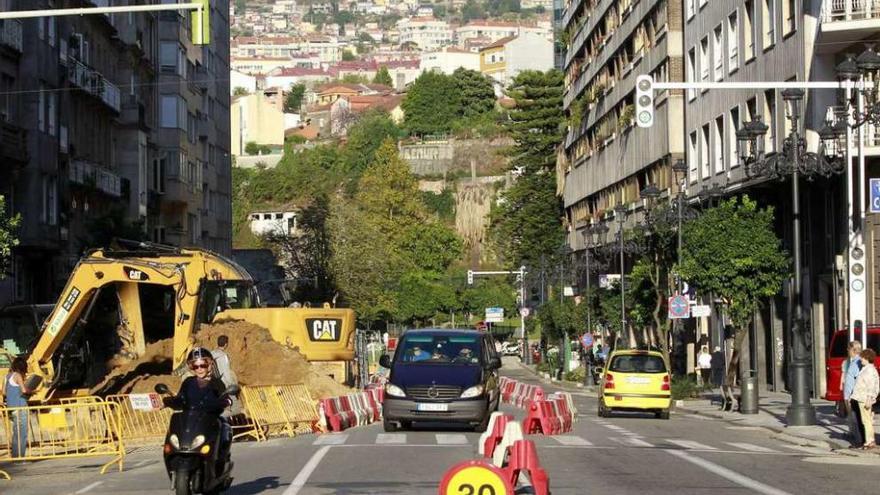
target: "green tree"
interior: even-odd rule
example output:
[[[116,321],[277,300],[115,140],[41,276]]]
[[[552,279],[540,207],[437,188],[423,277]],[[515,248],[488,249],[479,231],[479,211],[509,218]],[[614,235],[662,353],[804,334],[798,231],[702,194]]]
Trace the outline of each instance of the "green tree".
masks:
[[[352,178],[357,180],[369,164],[373,162],[376,152],[386,139],[390,139],[396,142],[402,135],[402,131],[385,111],[371,110],[361,116],[348,130],[347,141],[343,154],[345,164],[347,171],[352,173]]]
[[[461,257],[463,250],[463,243],[456,233],[447,227],[437,222],[416,223],[404,232],[400,240],[399,245],[403,253],[412,260],[419,269],[439,275],[447,270],[452,263]]]
[[[563,87],[563,74],[556,69],[547,72],[525,71],[516,76],[506,93],[516,102],[515,107],[509,112],[508,131],[515,144],[511,154],[512,158],[511,167],[522,167],[526,174],[538,172],[554,173],[556,161],[556,149],[562,138],[561,124]]]
[[[361,209],[374,216],[383,233],[396,241],[407,228],[426,219],[425,205],[420,201],[418,182],[411,172],[408,165],[399,157],[396,143],[391,139],[386,139],[376,152],[373,163],[366,169],[359,182],[356,200]]]
[[[379,84],[391,87],[393,87],[393,82],[390,74],[387,67],[383,65],[379,69],[376,74],[373,80],[373,84]]]
[[[477,19],[486,19],[486,12],[481,3],[474,0],[467,0],[466,4],[462,8],[462,21],[467,22]]]
[[[10,260],[11,262],[13,248],[18,245],[17,232],[21,222],[21,217],[17,214],[11,216],[7,210],[5,197],[0,194],[0,279],[4,279],[8,271]]]
[[[284,107],[284,112],[289,113],[298,113],[300,112],[306,89],[306,85],[302,83],[292,84],[285,96]]]
[[[456,294],[454,288],[443,282],[438,275],[431,272],[421,271],[409,271],[402,276],[396,297],[396,309],[395,320],[402,322],[409,322],[422,325],[432,318],[439,312],[444,312],[456,306]]]
[[[741,347],[753,317],[763,301],[777,294],[790,272],[790,263],[773,228],[774,212],[772,208],[761,208],[747,196],[724,201],[716,207],[706,210],[700,217],[686,225],[683,231],[685,249],[679,269],[682,276],[703,294],[719,297],[723,302],[735,330],[733,352],[727,374],[727,383],[734,384],[742,351]]]
[[[446,17],[447,13],[447,7],[442,4],[436,4],[432,5],[433,13],[434,17],[438,19],[442,19]]]
[[[246,88],[239,86],[238,86],[234,88],[233,92],[233,96],[236,97],[241,96],[245,96],[249,94],[248,90]]]
[[[477,71],[461,68],[454,70],[453,77],[460,95],[461,109],[461,115],[466,118],[477,116],[491,112],[494,108],[496,99],[493,85],[489,78]]]
[[[459,307],[464,310],[469,312],[482,319],[486,307],[501,307],[505,309],[505,313],[509,315],[515,314],[517,307],[517,289],[506,280],[497,278],[490,278],[486,279],[478,279],[473,286],[467,286],[461,290]]]
[[[366,76],[359,74],[351,73],[343,75],[340,81],[347,84],[365,84],[370,82]]]
[[[428,71],[424,73],[414,81],[402,103],[402,107],[405,113],[404,126],[411,134],[421,135],[447,133],[451,128],[451,124],[460,114],[460,97],[455,80],[445,74]]]
[[[342,53],[342,60],[345,61],[352,61],[356,60],[356,56],[349,50],[348,49],[344,49]]]

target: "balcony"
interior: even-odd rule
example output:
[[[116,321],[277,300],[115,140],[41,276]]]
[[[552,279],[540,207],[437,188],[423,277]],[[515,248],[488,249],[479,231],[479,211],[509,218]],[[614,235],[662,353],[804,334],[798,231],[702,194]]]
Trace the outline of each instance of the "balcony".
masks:
[[[109,196],[117,198],[122,197],[122,182],[121,177],[113,173],[102,168],[98,165],[84,160],[71,160],[69,170],[69,179],[71,183],[93,188]]]
[[[21,163],[22,164],[26,163],[28,159],[26,140],[26,131],[23,129],[11,123],[0,120],[0,158]]]
[[[22,53],[22,25],[20,20],[0,20],[0,45],[20,54]]]
[[[102,74],[79,61],[71,58],[68,70],[68,79],[71,84],[82,89],[86,92],[99,99],[106,105],[117,113],[121,111],[121,96],[119,88],[106,79]]]
[[[880,27],[880,2],[869,0],[824,0],[821,15],[821,29],[823,36],[823,42],[831,43],[851,40],[848,36],[857,34],[861,31],[865,36],[875,33]]]
[[[141,129],[147,131],[151,129],[149,122],[147,122],[147,116],[146,107],[139,97],[135,95],[128,94],[123,98],[122,111],[120,117],[120,122],[124,125],[136,126]]]

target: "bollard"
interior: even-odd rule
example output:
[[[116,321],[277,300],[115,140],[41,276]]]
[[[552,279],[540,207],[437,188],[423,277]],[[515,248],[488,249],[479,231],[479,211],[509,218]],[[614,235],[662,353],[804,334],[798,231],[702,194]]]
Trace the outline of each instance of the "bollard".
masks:
[[[754,370],[747,370],[741,378],[741,392],[739,404],[739,409],[742,414],[758,414],[758,405],[759,399],[758,395],[757,372]]]

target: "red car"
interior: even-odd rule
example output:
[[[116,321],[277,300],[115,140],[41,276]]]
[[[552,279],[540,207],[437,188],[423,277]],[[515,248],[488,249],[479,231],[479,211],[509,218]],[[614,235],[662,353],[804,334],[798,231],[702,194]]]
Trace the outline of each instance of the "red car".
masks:
[[[840,388],[842,369],[842,365],[847,356],[847,346],[849,339],[849,330],[837,330],[833,336],[829,348],[828,357],[826,363],[826,394],[825,399],[831,401],[839,401],[843,400],[841,388]],[[873,325],[868,327],[868,337],[867,341],[868,347],[880,353],[880,325]],[[861,332],[855,332],[855,340],[861,341]],[[875,365],[880,372],[880,360],[876,360]]]

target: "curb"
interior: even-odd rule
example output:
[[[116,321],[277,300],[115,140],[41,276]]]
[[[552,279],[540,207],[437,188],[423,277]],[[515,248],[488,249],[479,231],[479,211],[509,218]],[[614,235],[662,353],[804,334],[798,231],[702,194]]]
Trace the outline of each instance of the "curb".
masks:
[[[596,385],[585,386],[581,383],[562,380],[549,379],[530,367],[517,360],[516,363],[518,367],[528,372],[543,383],[552,385],[570,392],[582,392],[590,394],[597,392]]]
[[[873,456],[873,454],[847,450],[848,445],[844,445],[844,442],[832,440],[819,440],[792,434],[790,428],[798,428],[796,427],[776,427],[748,425],[760,429],[769,433],[771,438],[795,445],[804,446],[821,449],[825,449],[832,453],[857,457],[868,456]],[[739,422],[721,413],[714,413],[700,410],[692,409],[682,406],[675,409],[688,413],[719,419],[732,424]]]

